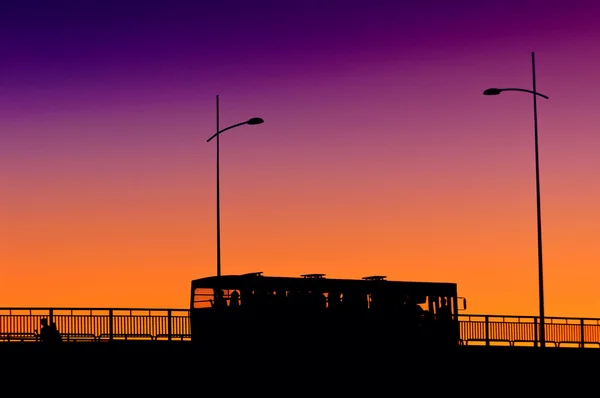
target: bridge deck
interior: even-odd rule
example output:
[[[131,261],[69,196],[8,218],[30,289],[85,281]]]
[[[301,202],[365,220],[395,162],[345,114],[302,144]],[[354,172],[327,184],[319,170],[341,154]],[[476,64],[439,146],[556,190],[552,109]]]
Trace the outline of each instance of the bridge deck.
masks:
[[[593,391],[597,380],[588,371],[600,361],[600,350],[575,348],[545,348],[498,346],[462,346],[441,350],[371,350],[357,345],[332,347],[308,347],[295,344],[227,347],[213,344],[199,345],[183,341],[115,341],[117,342],[64,343],[56,347],[33,343],[0,343],[0,354],[8,366],[3,374],[7,380],[39,372],[44,363],[52,364],[44,373],[54,382],[68,375],[69,380],[88,380],[96,391],[100,386],[109,392],[130,390],[136,394],[156,395],[161,388],[170,395],[189,393],[191,387],[200,391],[225,391],[236,394],[236,389],[274,392],[278,395],[289,396],[304,390],[306,396],[313,396],[325,391],[336,395],[384,396],[392,392],[400,394],[417,390],[424,396],[478,394],[494,395],[503,391],[538,396],[546,392],[554,394],[562,389],[573,394]],[[81,393],[80,382],[60,384],[61,395],[70,391]]]
[[[36,332],[42,318],[48,318],[55,322],[65,341],[88,342],[101,342],[118,340],[179,341],[190,341],[189,322],[189,311],[185,309],[149,309],[133,308],[129,309],[93,308],[0,308],[0,342],[33,342],[37,340]],[[537,317],[523,316],[460,314],[459,318],[460,324],[460,333],[463,344],[469,346],[481,345],[498,346],[534,346],[538,339],[540,325]],[[600,318],[574,318],[546,317],[545,327],[547,344],[554,347],[600,348]]]

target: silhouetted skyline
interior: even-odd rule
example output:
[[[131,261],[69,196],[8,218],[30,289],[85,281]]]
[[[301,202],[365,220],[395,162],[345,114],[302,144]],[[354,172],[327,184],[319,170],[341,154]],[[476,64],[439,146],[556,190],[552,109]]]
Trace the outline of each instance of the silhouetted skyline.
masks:
[[[0,5],[3,64],[0,76],[0,191],[0,302],[3,306],[188,307],[190,280],[215,274],[215,148],[205,140],[215,133],[215,94],[220,96],[220,125],[229,126],[259,115],[268,122],[258,128],[236,130],[221,137],[222,272],[227,275],[259,270],[271,275],[296,276],[314,271],[344,279],[379,273],[395,280],[457,282],[460,295],[469,298],[469,313],[537,314],[538,310],[532,105],[530,95],[481,96],[486,87],[531,87],[531,50],[536,52],[537,89],[552,99],[538,102],[541,185],[543,196],[545,303],[547,316],[600,316],[595,286],[600,282],[598,240],[599,119],[594,98],[600,54],[596,44],[600,31],[595,19],[600,7],[586,2],[540,5],[534,1],[468,2],[455,3],[438,1],[412,5],[388,2],[299,2],[218,2],[193,6],[186,2],[129,6],[118,2]]]

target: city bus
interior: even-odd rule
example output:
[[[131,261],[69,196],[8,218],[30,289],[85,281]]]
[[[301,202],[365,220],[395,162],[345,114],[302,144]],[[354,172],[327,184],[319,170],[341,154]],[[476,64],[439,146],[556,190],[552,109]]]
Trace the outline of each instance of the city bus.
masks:
[[[191,284],[190,325],[192,342],[214,341],[215,337],[231,339],[238,342],[247,338],[257,341],[261,337],[267,339],[278,338],[292,332],[299,333],[306,338],[315,338],[320,340],[358,337],[397,343],[459,345],[460,341],[458,311],[466,309],[466,299],[457,296],[457,283],[392,281],[383,276],[369,276],[359,279],[338,279],[326,278],[325,274],[306,274],[296,277],[265,276],[261,271],[238,275],[212,276],[193,280]]]

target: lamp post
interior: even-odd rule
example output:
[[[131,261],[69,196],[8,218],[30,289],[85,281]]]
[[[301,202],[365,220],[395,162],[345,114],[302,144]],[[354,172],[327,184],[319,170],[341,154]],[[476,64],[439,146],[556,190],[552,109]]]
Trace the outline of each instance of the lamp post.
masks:
[[[220,232],[220,166],[219,155],[220,149],[219,142],[219,138],[222,133],[233,128],[244,125],[255,125],[263,123],[265,121],[260,118],[252,118],[244,122],[238,123],[230,126],[219,131],[219,97],[217,94],[216,99],[216,133],[209,138],[208,138],[207,142],[209,142],[216,137],[216,191],[217,203],[216,207],[217,225],[217,265],[216,270],[217,276],[221,276],[221,255]]]
[[[538,141],[537,103],[537,97],[539,96],[546,99],[550,98],[536,91],[535,56],[535,52],[531,53],[532,64],[533,90],[522,89],[518,88],[491,88],[487,89],[482,93],[485,95],[497,95],[504,91],[519,91],[533,94],[534,126],[535,165],[536,177],[536,192],[537,224],[537,238],[538,260],[539,296],[540,339],[540,347],[545,347],[545,326],[544,303],[543,270],[542,241],[541,209],[540,192],[539,160]]]

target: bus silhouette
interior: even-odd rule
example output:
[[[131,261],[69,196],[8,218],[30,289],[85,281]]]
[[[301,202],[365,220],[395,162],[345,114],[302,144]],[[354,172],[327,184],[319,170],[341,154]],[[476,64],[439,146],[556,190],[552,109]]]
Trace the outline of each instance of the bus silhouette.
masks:
[[[364,337],[379,338],[396,343],[458,345],[460,341],[458,311],[466,309],[466,299],[457,296],[457,283],[392,281],[383,276],[371,276],[360,279],[327,279],[324,274],[307,274],[296,277],[263,276],[262,272],[237,275],[212,276],[193,280],[191,284],[190,325],[192,341],[205,343],[216,336],[239,341],[249,336],[254,342],[259,336],[267,339],[281,335],[283,331],[301,332],[304,338],[332,339],[357,333]]]

